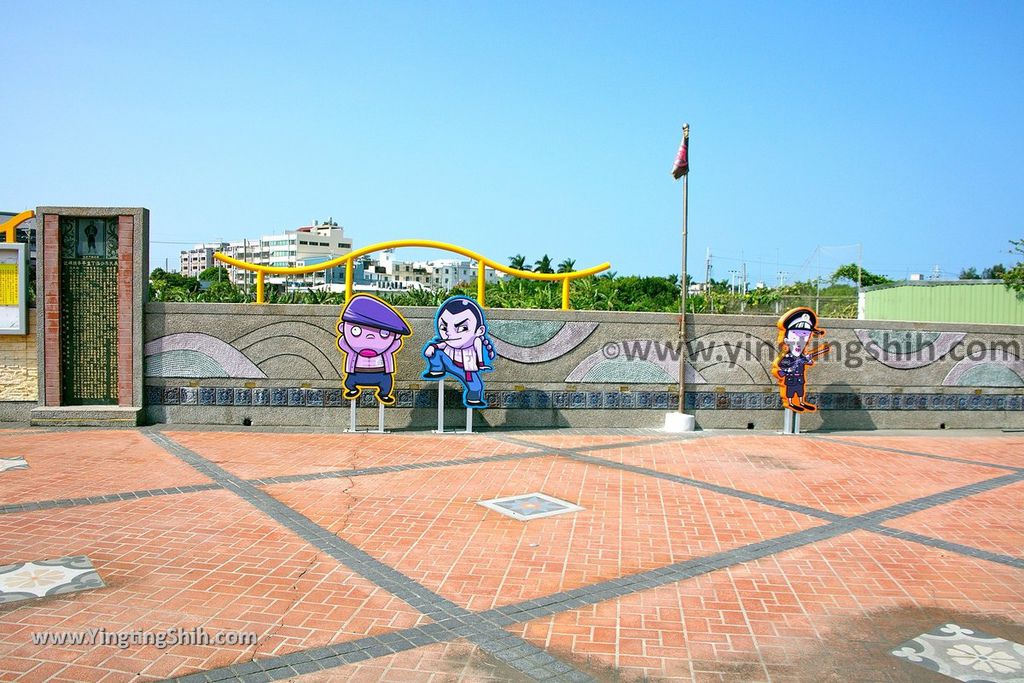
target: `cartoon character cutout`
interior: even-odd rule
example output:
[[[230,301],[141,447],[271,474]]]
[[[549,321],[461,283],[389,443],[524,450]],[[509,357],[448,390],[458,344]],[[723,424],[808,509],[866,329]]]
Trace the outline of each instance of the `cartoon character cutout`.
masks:
[[[463,296],[452,296],[439,307],[435,317],[435,338],[429,341],[422,350],[428,366],[422,376],[426,380],[438,381],[450,374],[464,386],[463,403],[468,408],[481,409],[489,406],[484,399],[484,385],[481,375],[492,370],[491,363],[497,354],[488,335],[487,323],[481,307],[473,299]]]
[[[359,294],[352,297],[343,309],[337,328],[338,332],[337,345],[344,357],[344,399],[356,400],[364,389],[373,389],[379,404],[392,405],[396,402],[392,391],[394,383],[393,378],[396,369],[395,354],[403,346],[404,337],[411,334],[411,328],[401,315],[386,303],[371,295]]]
[[[817,406],[806,401],[805,396],[807,388],[806,368],[814,365],[814,359],[828,352],[830,348],[828,343],[810,348],[809,344],[812,338],[823,336],[826,330],[817,327],[817,315],[811,308],[799,307],[787,311],[777,322],[780,354],[772,366],[772,373],[779,385],[783,406],[797,412],[813,412],[817,410]]]

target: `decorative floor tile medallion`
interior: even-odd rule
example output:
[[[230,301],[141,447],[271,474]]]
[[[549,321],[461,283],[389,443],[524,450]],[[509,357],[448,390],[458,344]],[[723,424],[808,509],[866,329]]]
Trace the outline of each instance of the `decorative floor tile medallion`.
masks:
[[[41,597],[46,597],[99,588],[105,585],[88,558],[84,556],[75,556],[56,559],[35,561],[10,565],[0,566],[0,604],[4,604]]]
[[[11,470],[27,469],[28,465],[23,457],[17,456],[18,457],[0,458],[0,472]]]
[[[907,642],[891,654],[923,667],[960,681],[975,683],[991,683],[1024,682],[1024,645],[954,624],[946,624]]]
[[[541,518],[583,510],[583,507],[540,493],[531,493],[483,501],[479,501],[479,504],[500,513],[522,521]]]

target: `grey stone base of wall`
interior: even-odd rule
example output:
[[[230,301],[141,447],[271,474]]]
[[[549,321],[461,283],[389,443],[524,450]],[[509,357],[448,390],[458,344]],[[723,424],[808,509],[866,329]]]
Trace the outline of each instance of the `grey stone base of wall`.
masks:
[[[39,404],[35,401],[6,401],[0,403],[0,423],[20,423],[29,422],[32,409],[34,409]]]
[[[1017,411],[904,411],[830,410],[801,416],[802,431],[827,430],[1013,428],[1024,428],[1024,413]],[[349,424],[349,409],[341,407],[320,408],[290,407],[149,406],[145,412],[145,421],[150,424],[244,425],[247,419],[251,426],[298,427],[345,429]],[[661,428],[664,424],[665,410],[641,410],[617,411],[580,409],[514,410],[491,408],[474,414],[474,429],[570,428]],[[717,409],[688,411],[696,417],[698,428],[782,431],[783,411]],[[436,428],[436,409],[391,408],[385,408],[385,429],[430,429]],[[358,429],[377,428],[377,409],[360,407],[357,411]],[[464,429],[466,417],[465,410],[446,410],[445,429]]]
[[[830,410],[801,414],[801,431],[924,429],[981,429],[1024,428],[1024,411],[943,411],[859,410]],[[782,411],[748,410],[697,410],[688,412],[695,415],[698,427],[702,429],[749,429],[782,431],[784,415]]]
[[[252,426],[285,426],[342,429],[349,427],[350,412],[348,407],[267,407],[173,406],[147,406],[144,416],[147,424],[163,424],[243,425],[248,418]],[[665,410],[645,410],[615,411],[578,409],[572,410],[551,409],[535,410],[489,408],[474,414],[474,429],[511,429],[559,427],[594,428],[650,428],[663,426]],[[385,429],[422,429],[426,431],[436,428],[437,408],[404,408],[390,407],[385,409]],[[445,430],[465,429],[466,409],[452,409],[445,412]],[[376,428],[378,416],[377,408],[358,408],[357,425],[358,429]]]
[[[70,426],[93,427],[133,427],[138,425],[142,409],[138,407],[114,406],[56,406],[52,407],[35,407],[30,414],[30,422],[32,426]]]

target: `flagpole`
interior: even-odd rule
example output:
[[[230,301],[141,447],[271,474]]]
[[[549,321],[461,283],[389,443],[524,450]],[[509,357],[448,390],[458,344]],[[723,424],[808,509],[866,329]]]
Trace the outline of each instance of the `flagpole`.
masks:
[[[688,351],[686,341],[686,309],[687,287],[687,245],[688,237],[687,230],[688,208],[688,173],[684,173],[683,177],[682,198],[682,261],[680,287],[681,291],[680,312],[679,347],[679,390],[678,411],[684,414],[685,400],[685,373],[688,357]],[[689,124],[683,124],[684,142],[688,141],[689,131]]]

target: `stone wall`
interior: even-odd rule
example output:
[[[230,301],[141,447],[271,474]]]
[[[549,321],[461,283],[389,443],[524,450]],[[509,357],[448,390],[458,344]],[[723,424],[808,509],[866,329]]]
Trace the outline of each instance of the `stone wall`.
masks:
[[[38,369],[36,339],[36,310],[29,308],[28,313],[29,334],[25,335],[0,335],[0,421],[20,421],[27,420],[29,410],[36,405],[38,397]]]
[[[335,327],[340,310],[335,306],[223,304],[150,304],[146,305],[145,332],[146,418],[152,422],[339,426],[348,423],[348,402],[341,399],[341,355],[335,347]],[[804,417],[803,429],[1024,427],[1024,326],[882,323],[859,320],[825,320],[834,351],[810,371],[811,394],[823,410]],[[665,411],[677,409],[678,316],[673,314],[489,309],[488,314],[499,358],[486,380],[490,408],[477,415],[477,426],[661,426]],[[777,337],[772,316],[688,316],[687,406],[704,428],[778,429],[781,425],[781,402],[769,374]],[[386,410],[388,427],[430,427],[436,419],[436,385],[420,380],[423,364],[420,349],[432,335],[433,309],[408,307],[402,311],[415,332],[398,354],[397,406]],[[450,426],[465,418],[454,389],[446,399]],[[361,426],[375,423],[374,403],[364,402],[359,415]]]

